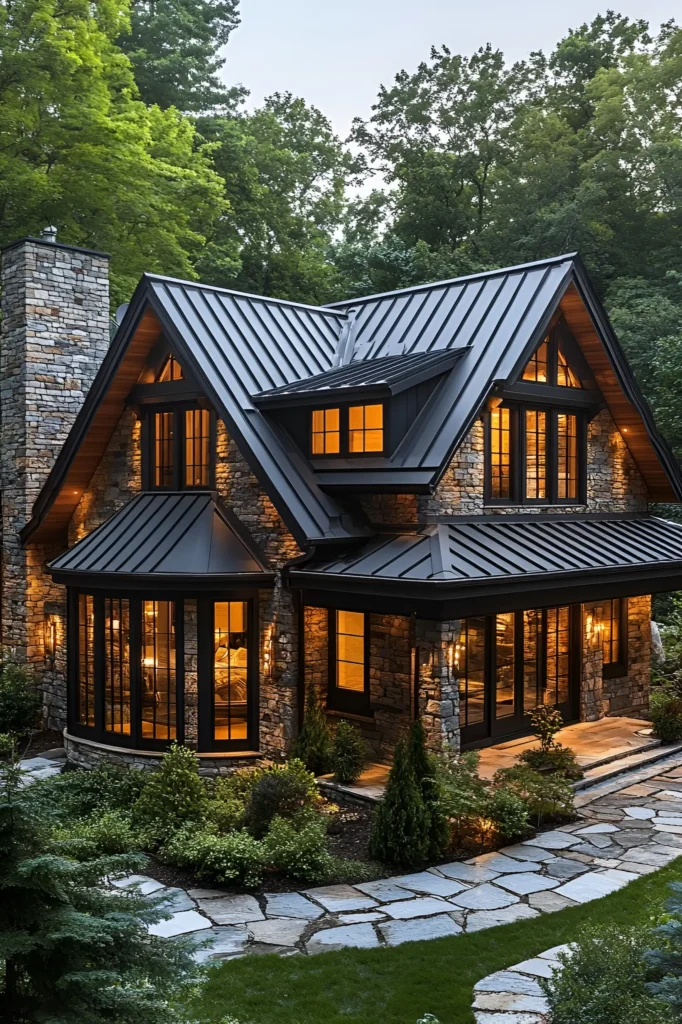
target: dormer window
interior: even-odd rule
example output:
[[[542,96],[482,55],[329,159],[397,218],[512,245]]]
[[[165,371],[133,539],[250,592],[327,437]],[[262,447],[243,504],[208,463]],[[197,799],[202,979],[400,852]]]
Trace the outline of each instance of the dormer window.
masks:
[[[374,453],[383,451],[383,404],[378,404],[371,405],[351,406],[349,410],[349,453]]]
[[[174,355],[170,354],[163,365],[155,380],[159,383],[185,379],[182,368]]]
[[[149,460],[149,485],[155,489],[179,490],[184,489],[210,489],[214,475],[212,453],[215,448],[213,418],[209,410],[195,407],[190,408],[179,406],[154,412],[148,418],[148,428],[151,434],[147,448]]]
[[[542,341],[526,365],[521,380],[563,387],[583,388],[580,380],[569,364],[564,353],[561,348],[555,332]]]
[[[582,386],[578,378],[569,365],[560,348],[557,348],[557,385],[568,387],[581,388]]]
[[[547,383],[548,379],[548,360],[549,340],[545,339],[541,343],[527,364],[523,374],[523,380],[532,381],[542,383]]]
[[[340,408],[335,408],[312,410],[312,442],[311,447],[313,455],[340,454]]]

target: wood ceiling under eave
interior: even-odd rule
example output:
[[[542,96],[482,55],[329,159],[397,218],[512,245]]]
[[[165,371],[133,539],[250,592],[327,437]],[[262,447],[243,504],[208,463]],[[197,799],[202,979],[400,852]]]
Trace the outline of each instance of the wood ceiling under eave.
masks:
[[[129,343],[113,380],[97,408],[90,426],[80,444],[71,464],[66,477],[43,521],[31,537],[32,541],[46,541],[54,539],[64,539],[70,521],[79,502],[102,458],[125,408],[126,398],[140,377],[149,353],[161,335],[161,326],[155,314],[149,308],[143,315]]]
[[[644,479],[652,501],[677,502],[677,498],[650,438],[641,416],[625,395],[613,369],[611,362],[583,300],[575,285],[571,282],[561,300],[560,308],[589,365],[593,372],[598,386],[639,471]]]

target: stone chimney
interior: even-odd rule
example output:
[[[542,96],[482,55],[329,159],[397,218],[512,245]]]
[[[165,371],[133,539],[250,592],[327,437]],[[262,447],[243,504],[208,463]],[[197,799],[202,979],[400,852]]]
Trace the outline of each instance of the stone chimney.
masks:
[[[32,507],[81,407],[109,345],[109,297],[108,258],[105,254],[58,243],[54,227],[47,227],[40,238],[24,238],[2,250],[2,319],[0,365],[0,478],[2,498],[2,643],[15,651],[16,659],[31,662],[38,668],[45,666],[44,635],[45,602],[53,600],[52,584],[41,569],[52,553],[33,544],[23,548],[18,534],[31,515]]]

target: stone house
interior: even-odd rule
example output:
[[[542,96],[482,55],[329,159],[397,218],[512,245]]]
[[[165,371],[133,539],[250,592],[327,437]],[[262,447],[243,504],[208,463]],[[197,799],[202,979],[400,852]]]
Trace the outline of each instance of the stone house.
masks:
[[[2,479],[2,643],[41,675],[47,725],[64,730],[70,759],[88,765],[102,757],[151,765],[174,738],[195,747],[207,773],[289,751],[301,724],[306,687],[316,687],[331,716],[357,721],[378,759],[386,760],[416,714],[422,715],[431,746],[479,746],[529,730],[529,712],[542,703],[558,706],[568,722],[647,713],[650,668],[650,595],[682,587],[682,528],[650,514],[650,504],[681,499],[681,470],[661,438],[580,260],[574,255],[318,308],[145,274],[110,341],[107,256],[58,243],[51,235],[17,242],[2,251],[1,464]]]

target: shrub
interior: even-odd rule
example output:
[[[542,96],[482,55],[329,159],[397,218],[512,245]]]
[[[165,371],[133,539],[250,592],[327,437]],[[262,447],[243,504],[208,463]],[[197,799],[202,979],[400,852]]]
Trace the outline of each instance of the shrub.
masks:
[[[420,791],[426,816],[427,859],[437,859],[449,844],[450,827],[445,814],[438,774],[438,768],[435,757],[427,751],[425,733],[421,719],[417,718],[412,725],[409,741],[410,756],[416,781]]]
[[[367,754],[365,744],[357,727],[348,722],[342,720],[339,724],[334,735],[331,751],[331,768],[334,774],[335,781],[342,784],[351,784],[357,781],[363,770],[367,761]]]
[[[473,829],[475,819],[486,814],[488,797],[485,784],[478,775],[479,754],[473,750],[460,755],[450,751],[445,751],[437,758],[437,767],[441,790],[441,798],[445,814],[451,823],[455,842],[461,842]]]
[[[493,780],[494,790],[504,790],[512,793],[525,802],[530,816],[535,819],[538,826],[548,819],[572,817],[574,813],[574,793],[569,781],[560,775],[542,775],[522,764],[518,764],[511,768],[497,770]]]
[[[555,772],[571,780],[582,778],[583,772],[576,759],[574,752],[560,744],[554,744],[548,751],[541,748],[531,748],[521,753],[518,760],[535,771]]]
[[[401,740],[396,745],[393,764],[390,771],[384,796],[377,809],[370,840],[370,856],[385,863],[409,866],[419,866],[426,862],[428,853],[427,816],[420,790],[415,777],[409,750],[405,741]]]
[[[516,793],[508,789],[501,788],[491,791],[486,811],[486,817],[494,823],[496,838],[504,842],[509,843],[527,837],[532,831],[529,820],[529,809],[525,800]]]
[[[668,916],[664,922],[652,931],[653,940],[662,940],[663,947],[647,951],[645,959],[649,966],[655,970],[658,979],[647,986],[650,992],[677,1011],[675,1019],[679,1021],[682,1004],[682,884],[678,881],[669,884],[671,895],[664,905]]]
[[[86,819],[77,820],[69,826],[56,829],[53,834],[53,841],[59,852],[79,860],[83,860],[104,855],[123,854],[131,852],[143,852],[145,845],[145,836],[133,827],[130,815],[118,810],[109,810]]]
[[[563,718],[559,710],[549,705],[538,705],[530,714],[530,719],[536,736],[540,741],[542,751],[546,753],[554,746],[554,736],[563,728]]]
[[[305,764],[306,768],[316,776],[327,773],[331,770],[331,737],[325,714],[314,686],[310,685],[307,690],[304,719],[294,750],[294,756]]]
[[[160,770],[150,776],[133,809],[133,819],[136,825],[146,830],[151,839],[161,840],[189,821],[200,821],[206,814],[207,794],[206,787],[199,775],[197,757],[186,747],[174,743],[162,759]]]
[[[0,733],[0,759],[12,760],[16,754],[16,739],[14,735],[9,733]]]
[[[62,820],[85,817],[108,810],[130,810],[138,799],[146,783],[151,777],[147,772],[104,764],[92,770],[68,770],[50,779],[39,781],[30,787],[30,797],[45,815]]]
[[[647,992],[646,983],[647,969],[644,960],[644,942],[647,936],[635,930],[623,932],[610,927],[594,929],[579,939],[569,955],[560,954],[561,970],[554,973],[552,979],[542,982],[550,1007],[550,1024],[665,1024],[674,1020],[666,1007]]]
[[[23,736],[30,732],[35,726],[41,703],[40,697],[26,670],[22,667],[5,662],[0,669],[0,732]]]
[[[191,823],[187,823],[173,834],[161,851],[162,859],[177,866],[191,870],[197,877],[217,882],[232,882],[241,884],[246,888],[256,888],[262,881],[265,860],[263,844],[254,838],[245,830],[235,831],[223,836],[216,834],[206,828],[202,829]]]
[[[258,839],[264,836],[270,824],[275,817],[290,818],[306,807],[311,807],[317,796],[315,778],[300,760],[294,759],[285,765],[272,767],[264,771],[251,790],[249,801],[246,807],[245,820],[247,826]]]
[[[289,820],[279,817],[274,818],[264,842],[265,854],[269,865],[296,878],[312,881],[321,880],[329,874],[332,862],[331,858],[326,848],[326,821],[322,816],[308,812]]]
[[[650,716],[653,726],[654,734],[665,743],[679,741],[682,737],[682,697],[669,685],[665,685],[652,691],[650,699]]]

